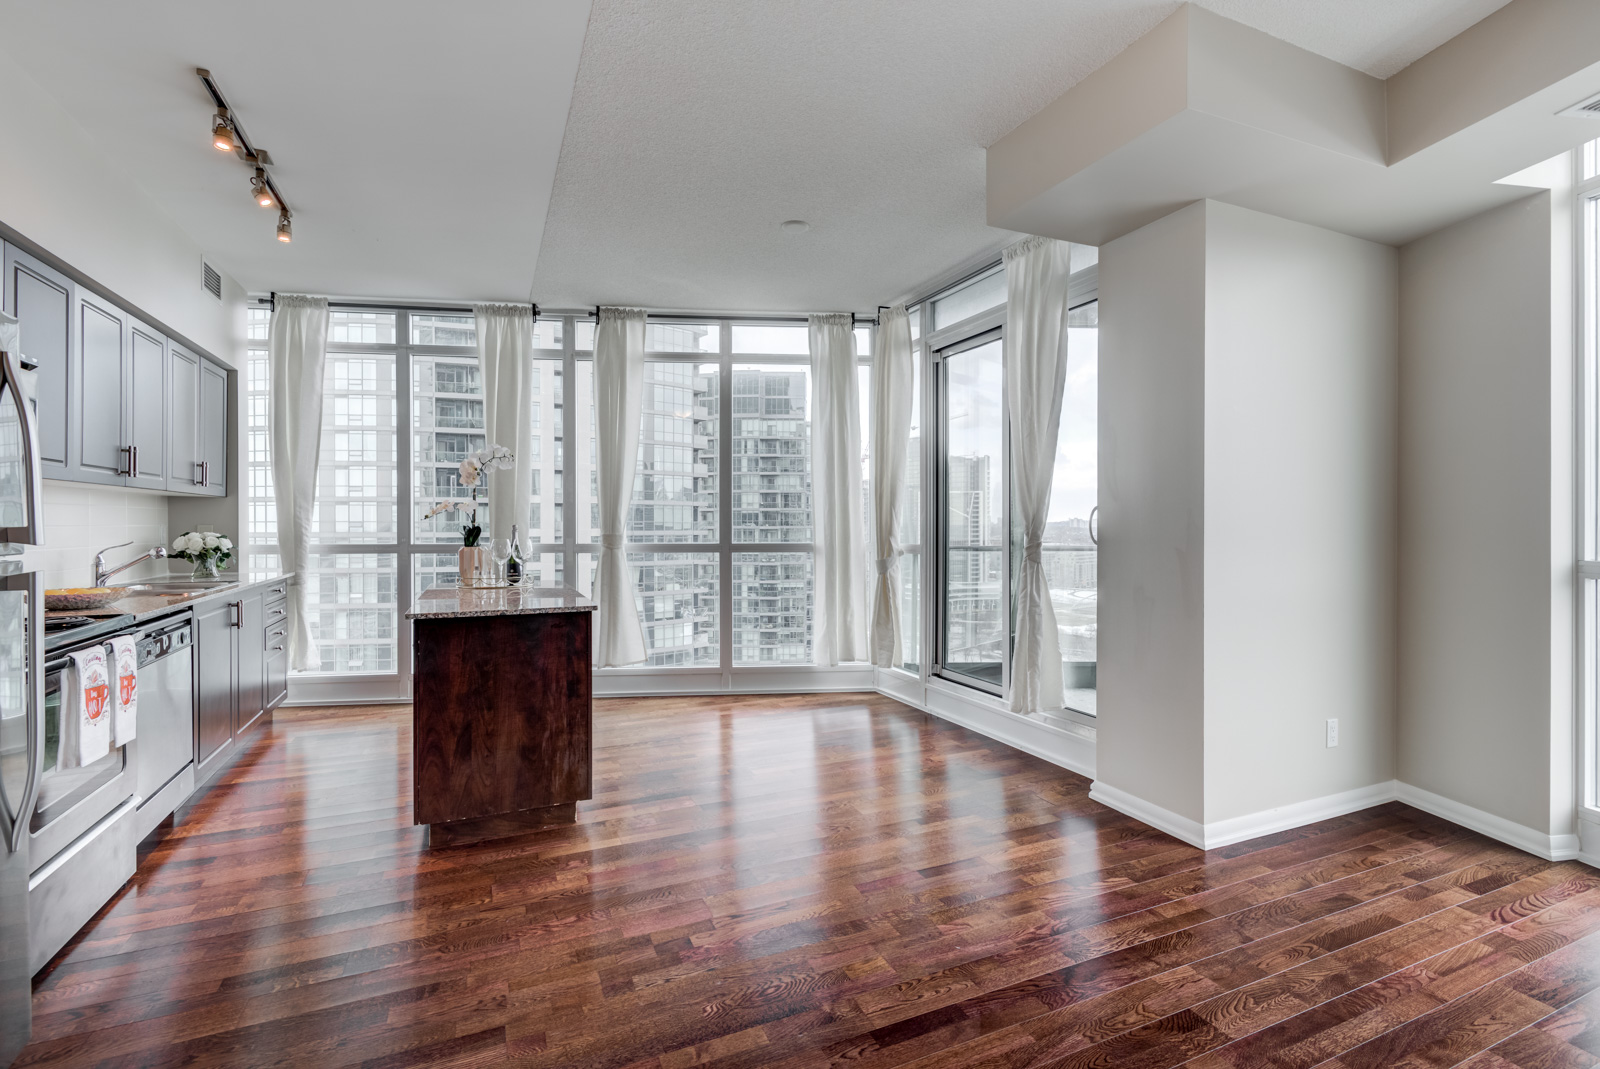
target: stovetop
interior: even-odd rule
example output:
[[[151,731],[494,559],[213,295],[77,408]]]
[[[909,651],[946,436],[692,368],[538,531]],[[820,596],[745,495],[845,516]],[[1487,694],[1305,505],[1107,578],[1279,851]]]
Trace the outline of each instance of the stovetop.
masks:
[[[133,614],[124,613],[112,615],[84,616],[73,614],[46,614],[45,625],[44,652],[49,653],[75,645],[82,641],[128,629],[135,618]]]

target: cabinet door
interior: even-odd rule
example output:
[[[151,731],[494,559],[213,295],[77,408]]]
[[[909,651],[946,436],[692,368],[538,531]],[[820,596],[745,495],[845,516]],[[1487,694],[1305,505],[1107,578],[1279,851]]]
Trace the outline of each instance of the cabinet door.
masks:
[[[236,629],[233,624],[236,609],[234,601],[214,601],[202,605],[195,614],[195,631],[197,691],[196,757],[197,780],[205,778],[209,763],[220,758],[232,739],[234,717]]]
[[[128,441],[133,450],[130,460],[128,486],[166,490],[168,470],[166,451],[167,341],[163,335],[137,321],[131,321],[128,345],[128,390],[125,404]]]
[[[127,318],[121,310],[81,289],[77,291],[78,358],[77,365],[79,441],[73,476],[81,481],[124,484],[127,470],[123,422],[125,383],[125,345],[128,334]]]
[[[69,434],[76,424],[69,416],[70,374],[72,362],[75,288],[70,279],[9,244],[4,246],[4,302],[7,310],[18,318],[22,354],[38,366],[38,430],[45,474],[60,477],[68,465]]]
[[[266,707],[269,711],[279,706],[287,697],[287,647],[288,613],[286,600],[282,597],[286,585],[280,582],[266,588],[265,609]]]
[[[240,623],[238,639],[238,696],[236,737],[245,733],[256,723],[266,708],[265,666],[266,656],[264,602],[264,591],[259,587],[241,595]]]
[[[199,450],[200,358],[176,343],[168,341],[168,403],[167,408],[168,456],[167,491],[193,493],[198,491],[200,479]]]
[[[204,475],[200,493],[216,496],[227,496],[228,419],[228,388],[226,371],[207,360],[202,360],[200,367],[200,454]]]

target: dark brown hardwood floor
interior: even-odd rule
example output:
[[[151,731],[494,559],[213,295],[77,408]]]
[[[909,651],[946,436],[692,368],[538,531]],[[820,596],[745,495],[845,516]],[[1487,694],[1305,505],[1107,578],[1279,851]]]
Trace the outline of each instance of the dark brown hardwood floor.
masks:
[[[1088,800],[1086,780],[876,695],[612,700],[596,702],[595,800],[580,804],[577,825],[508,840],[428,851],[410,813],[409,707],[280,710],[259,743],[145,860],[137,877],[36,983],[32,1043],[18,1064],[89,1066],[605,1066],[619,1069],[1024,1066],[1568,1067],[1600,1061],[1600,873],[1576,863],[1548,863],[1397,804],[1204,853]]]

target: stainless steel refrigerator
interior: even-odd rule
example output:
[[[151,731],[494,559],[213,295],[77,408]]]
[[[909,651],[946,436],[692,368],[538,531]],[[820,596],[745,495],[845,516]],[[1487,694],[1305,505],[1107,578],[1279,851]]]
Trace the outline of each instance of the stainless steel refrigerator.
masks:
[[[28,830],[43,768],[43,594],[37,574],[28,570],[21,556],[27,546],[41,544],[40,502],[41,480],[38,446],[35,375],[18,350],[17,320],[0,312],[0,1066],[9,1066],[31,1036],[31,970],[29,966]]]

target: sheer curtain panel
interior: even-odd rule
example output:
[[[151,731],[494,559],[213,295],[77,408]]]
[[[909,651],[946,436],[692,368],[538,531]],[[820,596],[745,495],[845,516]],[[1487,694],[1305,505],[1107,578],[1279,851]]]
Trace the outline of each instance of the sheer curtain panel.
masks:
[[[485,424],[487,445],[504,445],[515,456],[513,469],[492,471],[488,476],[490,531],[491,538],[510,538],[513,524],[520,524],[526,533],[532,489],[532,465],[529,453],[532,441],[530,384],[527,380],[534,346],[534,323],[531,305],[479,304],[474,306],[479,362],[485,397]]]
[[[1043,539],[1050,498],[1067,365],[1066,328],[1071,246],[1066,242],[1035,236],[1013,245],[1004,252],[1007,292],[1005,393],[1010,431],[1015,515],[1012,521],[1023,537],[1023,557],[1016,584],[1015,631],[1009,706],[1015,713],[1060,709],[1064,702],[1063,673],[1056,619],[1042,560]]]
[[[645,312],[636,309],[600,308],[594,343],[595,460],[600,544],[592,595],[598,606],[595,623],[594,662],[597,667],[614,667],[642,663],[648,655],[626,557],[625,527],[633,490],[640,425],[644,360]]]
[[[814,626],[815,664],[825,666],[867,659],[864,603],[864,547],[862,531],[861,442],[857,369],[853,317],[848,314],[822,314],[809,316],[809,338],[813,383],[813,538],[815,549]]]
[[[880,668],[895,667],[903,662],[899,597],[899,526],[904,500],[904,484],[914,386],[914,371],[909,318],[903,304],[886,310],[880,318],[871,387],[872,439],[871,452],[876,570],[870,632],[871,661]]]
[[[288,652],[291,669],[310,672],[320,667],[307,610],[306,571],[321,444],[325,354],[328,324],[328,299],[282,294],[275,297],[269,332],[271,454],[281,567],[291,575],[288,592]]]

